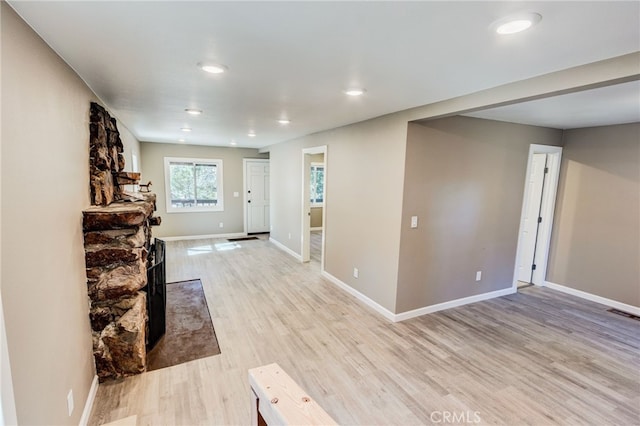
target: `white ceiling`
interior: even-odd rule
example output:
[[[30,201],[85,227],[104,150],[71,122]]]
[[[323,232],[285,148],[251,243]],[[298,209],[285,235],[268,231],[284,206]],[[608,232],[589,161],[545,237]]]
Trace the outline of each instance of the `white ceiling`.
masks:
[[[610,125],[636,122],[640,122],[640,80],[626,83],[559,96],[464,114],[466,116],[561,129],[569,129]]]
[[[67,61],[114,113],[141,141],[174,143],[185,136],[188,143],[227,146],[234,139],[239,146],[262,147],[316,132],[567,68],[640,51],[640,2],[515,2],[448,1],[444,2],[171,2],[25,1],[9,0],[10,5]],[[507,15],[524,11],[540,12],[543,20],[530,31],[510,36],[498,36],[489,29],[491,23]],[[216,77],[202,72],[195,64],[210,61],[228,65],[229,72]],[[341,91],[352,85],[366,87],[367,93],[359,98],[348,98]],[[571,122],[555,121],[553,127],[581,127],[581,122],[574,118]],[[190,107],[204,110],[203,116],[190,117],[183,110]],[[293,121],[287,127],[276,123],[283,116]],[[188,135],[179,130],[184,125],[194,128]],[[248,130],[255,130],[257,137],[247,138]]]

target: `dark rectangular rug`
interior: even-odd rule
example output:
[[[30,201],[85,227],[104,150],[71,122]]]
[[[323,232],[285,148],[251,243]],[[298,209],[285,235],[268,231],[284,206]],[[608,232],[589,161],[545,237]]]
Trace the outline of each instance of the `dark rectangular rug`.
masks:
[[[257,240],[260,238],[253,236],[249,236],[247,237],[228,238],[226,239],[231,242],[242,241],[253,240]]]
[[[166,284],[166,332],[156,345],[147,355],[147,371],[155,370],[214,355],[221,354],[200,279]]]

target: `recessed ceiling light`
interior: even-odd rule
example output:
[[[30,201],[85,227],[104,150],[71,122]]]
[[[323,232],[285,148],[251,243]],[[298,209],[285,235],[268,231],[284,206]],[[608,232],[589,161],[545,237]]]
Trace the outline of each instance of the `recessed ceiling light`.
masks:
[[[198,65],[203,71],[214,74],[220,74],[226,72],[228,69],[228,67],[224,65],[218,64],[207,64],[199,63]]]
[[[182,138],[178,140],[179,142],[184,143],[186,140],[183,138]]]
[[[279,122],[277,123],[284,125],[290,124],[290,120],[286,119],[281,119],[277,121]]]
[[[203,110],[188,108],[184,111],[191,115],[198,115],[202,114]]]
[[[523,14],[512,15],[495,22],[492,26],[498,34],[503,35],[515,34],[526,30],[538,23],[542,18],[540,14],[536,13],[521,13]]]
[[[247,135],[250,137],[256,137],[256,133],[254,131],[250,131]]]
[[[233,139],[230,143],[230,145],[234,146],[237,145],[236,141],[234,140]]]
[[[180,129],[184,132],[191,132],[192,130],[191,128],[187,127],[183,127]]]
[[[365,89],[357,88],[351,88],[346,90],[345,89],[344,93],[349,96],[359,96],[363,95],[366,91]]]

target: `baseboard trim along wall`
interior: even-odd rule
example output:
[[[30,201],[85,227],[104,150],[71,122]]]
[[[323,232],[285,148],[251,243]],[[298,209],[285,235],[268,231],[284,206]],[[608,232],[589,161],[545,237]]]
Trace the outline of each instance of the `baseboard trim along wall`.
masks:
[[[196,240],[201,239],[219,238],[223,239],[230,238],[236,238],[245,237],[248,235],[242,232],[240,233],[214,234],[200,235],[184,236],[162,237],[155,237],[157,238],[166,241]]]
[[[98,376],[96,374],[93,379],[91,387],[85,403],[82,415],[80,419],[79,426],[87,426],[88,422],[91,412],[99,384]]]
[[[396,315],[384,307],[360,292],[348,285],[329,273],[323,270],[320,274],[329,281],[346,292],[350,294],[392,322],[396,322]]]
[[[299,254],[290,249],[280,242],[276,240],[272,237],[271,238],[270,236],[269,241],[273,243],[276,247],[290,255],[299,261],[302,262],[302,256]]]
[[[638,307],[620,302],[596,295],[572,288],[547,281],[545,281],[545,286],[551,289],[582,298],[587,300],[605,305],[640,317],[640,307]]]
[[[323,230],[323,227],[312,227],[311,226],[310,231],[319,231]]]
[[[504,296],[518,292],[517,290],[510,286],[510,287],[503,289],[485,293],[475,295],[436,304],[401,313],[396,315],[396,321],[402,321],[427,314],[461,306],[486,300]]]
[[[397,322],[402,321],[427,314],[468,304],[512,294],[517,292],[517,288],[511,287],[504,289],[453,300],[405,312],[399,314],[395,314],[373,300],[329,273],[325,270],[321,270],[321,275],[336,286],[353,296],[392,322]],[[270,237],[269,241],[273,243],[278,248],[300,261],[302,261],[302,256],[298,254],[278,241]]]
[[[358,299],[379,313],[392,322],[397,322],[406,320],[427,314],[468,304],[516,293],[517,290],[511,287],[504,289],[453,300],[397,314],[393,313],[368,297],[348,285],[326,271],[322,271],[321,275],[337,286]]]

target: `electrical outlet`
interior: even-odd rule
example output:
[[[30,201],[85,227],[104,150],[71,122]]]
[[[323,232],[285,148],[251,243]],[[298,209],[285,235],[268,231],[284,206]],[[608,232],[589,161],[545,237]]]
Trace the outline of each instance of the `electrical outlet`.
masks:
[[[219,224],[219,228],[223,228],[224,226],[223,222],[220,222]]]
[[[359,272],[358,268],[354,268],[353,270],[353,274],[354,278],[358,278],[359,276]]]
[[[71,416],[73,412],[74,408],[74,400],[73,395],[73,391],[72,389],[68,391],[67,399],[68,411],[68,415]]]
[[[291,237],[291,233],[288,234],[288,239],[289,239],[293,238]]]
[[[481,281],[482,271],[477,271],[476,274],[476,281]]]
[[[239,197],[239,192],[233,192],[233,197],[235,198]]]

